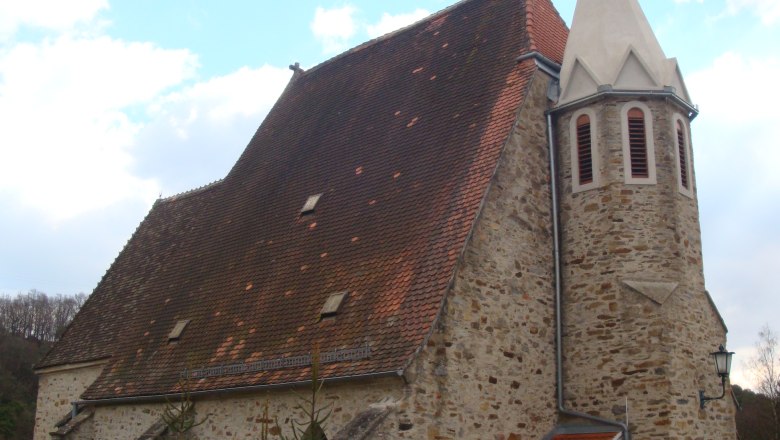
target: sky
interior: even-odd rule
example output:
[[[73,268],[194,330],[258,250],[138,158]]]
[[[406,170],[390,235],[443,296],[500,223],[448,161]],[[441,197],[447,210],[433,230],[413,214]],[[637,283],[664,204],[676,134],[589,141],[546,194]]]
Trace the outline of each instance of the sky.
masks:
[[[91,293],[157,198],[166,197],[207,184],[225,176],[289,80],[291,63],[310,68],[349,48],[410,23],[448,6],[455,0],[298,0],[290,3],[264,0],[68,0],[0,0],[0,294],[10,295],[35,289],[51,294]],[[773,84],[780,76],[780,0],[639,0],[667,56],[678,58],[692,98],[702,112],[692,125],[694,156],[700,209],[706,284],[729,328],[729,349],[737,353],[732,381],[749,387],[754,382],[746,367],[761,327],[766,324],[780,330],[775,318],[780,307],[780,296],[776,290],[780,265],[780,175],[776,165],[780,159],[780,88]],[[576,0],[553,0],[567,24],[571,22]]]

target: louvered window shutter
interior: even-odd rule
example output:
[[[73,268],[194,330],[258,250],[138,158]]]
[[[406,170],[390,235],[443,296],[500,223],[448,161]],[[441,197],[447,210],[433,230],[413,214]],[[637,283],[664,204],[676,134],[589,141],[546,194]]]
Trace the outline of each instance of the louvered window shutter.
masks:
[[[634,178],[649,178],[649,170],[645,119],[643,111],[637,108],[633,108],[628,113],[629,144],[630,150],[631,176]]]
[[[579,184],[584,185],[593,182],[593,159],[592,154],[591,123],[588,115],[582,115],[577,120],[577,127],[576,131],[577,137],[577,153],[579,177]]]
[[[687,154],[687,149],[685,143],[685,137],[683,125],[680,121],[677,121],[677,137],[679,156],[679,164],[681,184],[684,189],[689,189],[688,165]]]

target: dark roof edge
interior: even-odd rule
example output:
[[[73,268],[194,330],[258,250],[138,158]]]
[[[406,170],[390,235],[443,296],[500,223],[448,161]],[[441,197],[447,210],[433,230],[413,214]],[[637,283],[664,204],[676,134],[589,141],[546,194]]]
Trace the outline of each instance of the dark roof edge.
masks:
[[[111,357],[112,356],[99,356],[73,362],[59,362],[48,364],[35,364],[33,367],[33,373],[38,374],[42,374],[47,373],[43,370],[63,368],[64,369],[71,369],[65,367],[72,366],[72,369],[76,369],[108,363]]]
[[[275,384],[268,384],[239,387],[222,388],[218,389],[197,391],[191,391],[186,394],[192,397],[219,395],[229,393],[238,393],[260,391],[267,391],[279,389],[287,389],[310,385],[313,382],[310,380],[298,381]],[[74,401],[73,404],[80,405],[92,405],[96,406],[105,405],[126,403],[149,402],[159,402],[182,397],[186,393],[169,393],[164,394],[108,398],[102,399],[89,399]],[[402,378],[402,371],[385,371],[385,372],[362,374],[361,375],[341,376],[321,379],[325,383],[338,383],[356,380],[368,380],[392,377]]]
[[[168,197],[158,199],[159,202],[164,203],[170,202],[197,195],[215,187],[221,184],[225,180],[223,178],[193,189],[178,193]]]
[[[144,217],[139,223],[133,233],[108,267],[83,305],[81,309],[85,309],[93,298],[92,294],[103,282],[108,274],[116,263],[116,261],[122,254],[154,210],[160,205],[200,194],[221,184],[225,179],[219,179],[206,185],[165,198],[158,198]],[[75,318],[68,323],[59,340],[53,345],[33,368],[37,370],[71,364],[77,364],[90,362],[108,358],[111,356],[104,356],[92,358],[71,360],[64,362],[47,363],[47,358],[64,339],[80,314],[77,314]]]
[[[95,291],[104,281],[106,277],[116,263],[117,259],[121,256],[129,244],[138,233],[141,227],[150,216],[157,206],[161,203],[162,199],[157,199],[142,220],[138,224],[128,240],[125,243],[103,274],[93,290],[89,295],[77,314],[66,326],[57,342],[54,343],[49,349],[33,367],[35,370],[63,365],[89,362],[106,358],[111,356],[105,356],[92,358],[73,360],[66,362],[45,363],[48,357],[63,341],[83,310],[88,306],[93,299],[93,295]]]
[[[463,242],[463,246],[458,256],[447,286],[445,293],[442,298],[439,309],[426,336],[421,344],[411,355],[400,371],[401,375],[415,361],[426,346],[431,337],[436,326],[440,320],[446,304],[448,295],[454,286],[459,267],[463,261],[464,256],[475,232],[478,223],[482,216],[491,189],[495,181],[500,166],[515,128],[520,124],[520,114],[525,107],[529,92],[534,82],[536,75],[541,69],[537,69],[531,76],[531,79],[528,83],[524,92],[522,101],[517,108],[516,115],[505,139],[492,174],[485,189],[469,232]]]
[[[422,19],[403,27],[362,43],[356,46],[330,58],[302,72],[302,75],[306,75],[322,67],[338,60],[350,54],[369,47],[391,38],[423,23],[450,12],[464,4],[477,0],[460,0],[460,1],[433,13]]]

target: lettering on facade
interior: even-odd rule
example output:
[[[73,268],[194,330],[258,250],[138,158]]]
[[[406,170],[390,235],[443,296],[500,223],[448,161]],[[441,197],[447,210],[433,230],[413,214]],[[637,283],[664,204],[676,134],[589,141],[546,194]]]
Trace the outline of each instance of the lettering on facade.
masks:
[[[180,375],[183,378],[199,379],[213,377],[250,373],[275,370],[287,368],[303,367],[312,365],[312,353],[304,355],[279,358],[238,364],[224,365],[192,370],[185,369]],[[371,354],[371,348],[367,343],[361,347],[348,349],[339,349],[320,353],[320,364],[336,363],[341,362],[352,362],[364,359],[369,358]]]

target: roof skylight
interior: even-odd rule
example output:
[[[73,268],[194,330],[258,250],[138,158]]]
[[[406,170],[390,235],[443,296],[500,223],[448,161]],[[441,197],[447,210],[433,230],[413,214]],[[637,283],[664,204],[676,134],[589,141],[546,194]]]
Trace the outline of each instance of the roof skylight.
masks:
[[[348,291],[344,291],[332,294],[331,294],[326,301],[321,311],[320,317],[321,319],[335,316],[338,312],[348,295]]]
[[[323,194],[322,193],[318,194],[309,196],[302,209],[301,210],[301,215],[313,214],[316,206],[319,200]]]
[[[179,320],[171,331],[168,336],[168,342],[174,342],[179,340],[185,328],[189,324],[190,320]]]

